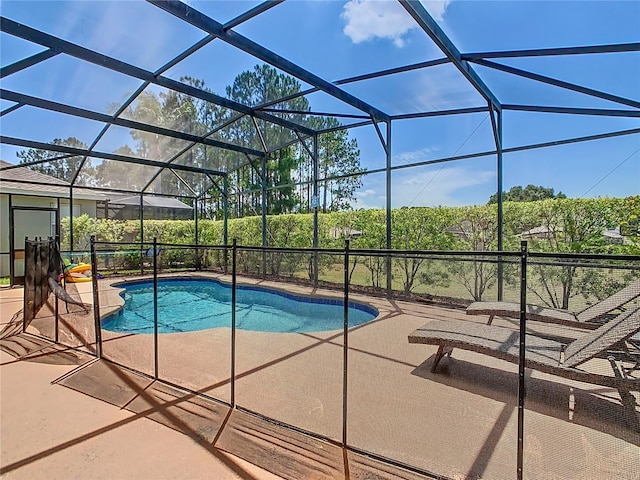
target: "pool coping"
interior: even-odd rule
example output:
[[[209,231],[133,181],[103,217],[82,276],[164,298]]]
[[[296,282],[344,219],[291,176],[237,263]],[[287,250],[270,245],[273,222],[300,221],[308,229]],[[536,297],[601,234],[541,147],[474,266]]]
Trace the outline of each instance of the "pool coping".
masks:
[[[235,283],[237,288],[244,290],[266,291],[285,298],[310,303],[344,306],[344,294],[340,292],[298,284],[277,282],[242,277],[240,281]],[[125,301],[122,295],[125,290],[123,284],[135,284],[153,282],[153,275],[142,275],[126,278],[104,278],[99,281],[100,303],[100,318],[101,322],[111,316],[116,315],[124,308]],[[200,272],[193,274],[181,272],[175,273],[159,274],[157,278],[161,281],[178,281],[201,280],[215,282],[226,288],[232,289],[231,276],[212,272]],[[375,321],[384,313],[384,309],[371,300],[376,298],[356,293],[349,293],[348,306],[375,316],[370,321]],[[360,325],[352,325],[349,329],[355,328]],[[109,301],[103,307],[104,299]],[[294,291],[284,290],[291,287]],[[203,331],[212,329],[201,329]]]

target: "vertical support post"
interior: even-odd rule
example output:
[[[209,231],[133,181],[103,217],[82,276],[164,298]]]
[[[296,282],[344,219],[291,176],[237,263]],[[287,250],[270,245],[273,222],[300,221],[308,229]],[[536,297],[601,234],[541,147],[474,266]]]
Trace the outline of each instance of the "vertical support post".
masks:
[[[34,295],[35,305],[42,305],[42,299],[43,301],[45,287],[43,285],[43,260],[44,251],[42,239],[41,237],[35,237],[36,244],[35,245],[35,257],[34,286]],[[34,308],[32,319],[34,319],[37,313]],[[26,282],[26,276],[27,272],[25,267],[25,284]],[[22,326],[26,327],[26,323]],[[26,237],[25,242],[26,244]]]
[[[313,284],[316,289],[318,285],[318,254],[317,250],[319,243],[318,207],[314,205],[313,210],[313,246],[314,250],[313,255]],[[318,136],[317,134],[314,135],[313,154],[312,162],[313,166],[313,177],[312,181],[313,191],[313,196],[317,205],[317,201],[319,197],[318,182],[319,167],[318,162],[319,153]]]
[[[199,214],[198,213],[198,207],[199,203],[197,197],[193,197],[194,209],[194,216],[195,230],[194,234],[195,254],[195,262],[196,270],[201,271],[201,263],[200,250],[198,247],[199,242],[198,219]]]
[[[236,304],[237,300],[236,295],[237,288],[236,269],[237,245],[237,241],[234,237],[232,244],[232,282],[231,305],[231,370],[230,374],[231,392],[231,407],[235,409],[235,388],[236,364],[235,366],[236,358]]]
[[[391,169],[391,120],[386,123],[386,208],[386,248],[389,252],[392,247],[392,215],[391,192],[392,188]],[[387,255],[385,259],[386,273],[386,284],[387,294],[391,297],[392,291],[392,268],[390,255]]]
[[[59,340],[59,299],[57,295],[54,295],[54,343],[58,344]],[[58,259],[57,257],[54,261],[58,263],[62,269],[62,274],[64,274],[64,265],[60,253],[60,238],[58,234],[54,238],[54,242],[53,249],[51,249],[51,243],[49,253],[50,255],[57,254]],[[58,221],[57,210],[56,212],[56,223]]]
[[[500,252],[504,250],[503,239],[504,218],[503,217],[503,163],[502,140],[502,111],[498,109],[497,114],[496,139],[497,155],[497,197],[498,203],[497,207],[498,249]],[[503,300],[503,281],[504,271],[503,258],[499,256],[498,261],[498,273],[497,271],[498,281],[497,288],[499,301]],[[490,115],[494,114],[490,106]]]
[[[158,289],[157,266],[157,257],[158,253],[157,244],[157,239],[155,236],[153,239],[153,307],[154,329],[154,377],[157,381],[159,377],[159,367],[158,336]]]
[[[227,248],[228,242],[228,174],[225,174],[223,178],[223,240],[224,248],[224,274],[227,275],[228,273],[228,252]]]
[[[345,239],[344,266],[344,287],[343,310],[343,414],[342,437],[342,445],[346,447],[347,443],[348,413],[348,339],[349,317],[349,266],[350,262],[349,253],[350,241]]]
[[[235,207],[236,205],[235,212],[236,218],[244,216],[243,201],[243,190],[238,186],[242,184],[241,181],[241,175],[239,167],[236,171],[236,198]]]
[[[13,201],[13,197],[10,193],[8,196],[9,220],[9,245],[10,259],[9,263],[10,281],[10,286],[13,286],[15,283],[15,233]]]
[[[267,176],[267,167],[266,154],[263,154],[261,162],[261,200],[262,234],[262,264],[261,268],[262,274],[262,279],[266,278],[267,253],[264,247],[268,246],[267,227],[267,186],[266,182]]]
[[[61,212],[60,214],[61,208],[61,204],[59,196],[56,200],[57,200],[56,205],[56,223],[55,236],[58,240],[57,247],[58,245],[58,251],[60,254],[61,248]]]
[[[58,258],[55,260],[60,262],[60,266],[62,269],[63,278],[64,276],[64,263],[61,256],[61,221],[60,208],[61,206],[60,197],[57,197],[56,201],[55,222],[55,247],[57,251]],[[55,295],[55,302],[54,306],[55,310],[55,332],[54,330],[55,341],[56,345],[59,341],[59,298]]]
[[[101,324],[99,300],[97,258],[95,242],[95,236],[91,236],[90,241],[92,277],[93,308],[94,318],[95,337],[96,347],[96,357],[100,359],[102,358],[102,347]]]
[[[34,297],[36,305],[42,305],[48,288],[43,285],[43,283],[48,283],[45,281],[49,264],[44,265],[45,255],[49,252],[45,250],[45,245],[41,237],[35,237],[36,242],[35,255],[36,262],[34,276],[34,286],[35,288]],[[37,313],[34,309],[32,319],[34,319]],[[26,281],[26,272],[25,270],[25,283]]]
[[[267,161],[266,157],[268,149],[265,139],[255,117],[251,116],[252,121],[259,138],[263,151],[261,158],[261,164],[260,169],[256,168],[249,155],[245,154],[254,172],[257,173],[261,181],[261,227],[262,239],[261,244],[262,248],[261,253],[261,265],[260,267],[262,280],[266,278],[266,274],[267,256],[265,247],[267,246],[267,221],[266,217],[267,211],[267,181]]]
[[[74,259],[73,255],[74,251],[74,243],[73,225],[74,221],[73,208],[73,187],[71,185],[69,195],[69,219],[70,217],[69,226],[69,246],[72,258],[72,263]]]
[[[527,241],[521,241],[521,271],[520,294],[520,325],[519,334],[520,338],[519,351],[519,373],[518,396],[518,434],[517,457],[517,480],[523,480],[523,475],[524,430],[524,405],[526,393],[525,387],[526,323],[526,298],[527,276],[527,264],[528,258]]]
[[[27,312],[27,304],[28,298],[27,289],[29,286],[27,280],[27,260],[28,255],[27,246],[28,237],[25,235],[25,244],[24,267],[24,282],[23,305],[23,312],[22,333],[26,332]],[[29,314],[30,318],[32,319],[34,315]],[[36,260],[40,256],[35,255]],[[37,268],[35,268],[33,272],[37,272]]]
[[[198,222],[199,218],[198,209],[199,206],[198,197],[193,197],[194,207],[194,220],[195,224],[194,241],[196,245],[199,243],[199,233],[198,226],[199,228]]]
[[[141,274],[144,274],[144,251],[143,247],[144,243],[144,219],[143,198],[143,194],[140,192],[139,207],[140,234],[140,264]]]
[[[56,211],[54,212],[56,219],[56,227],[54,235],[55,241],[55,246],[58,256],[56,261],[60,262],[61,273],[64,279],[64,263],[62,259],[61,231],[60,222],[61,224],[60,211],[60,196],[56,200]],[[56,344],[60,339],[60,305],[59,298],[54,295],[56,300],[54,305],[56,322],[54,335]]]

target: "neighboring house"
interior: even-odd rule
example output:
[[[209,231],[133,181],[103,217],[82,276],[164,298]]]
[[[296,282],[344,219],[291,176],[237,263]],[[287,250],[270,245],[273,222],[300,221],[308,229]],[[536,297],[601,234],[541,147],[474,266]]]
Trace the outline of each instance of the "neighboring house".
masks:
[[[490,230],[484,230],[479,226],[468,220],[463,220],[463,221],[446,229],[446,231],[467,242],[472,249],[476,251],[485,251],[494,239],[497,238],[497,232]]]
[[[331,227],[329,233],[330,237],[336,240],[339,239],[352,239],[360,237],[364,235],[364,232],[348,227]]]
[[[563,232],[561,227],[553,229],[547,226],[542,225],[515,235],[523,240],[538,239],[553,239],[556,233]],[[473,227],[471,221],[465,220],[460,223],[448,228],[447,231],[463,239],[468,240],[472,237]],[[619,244],[627,243],[628,239],[624,236],[620,234],[620,228],[614,229],[605,229],[602,233],[603,237],[607,242]],[[481,251],[482,248],[475,248]]]
[[[448,233],[449,232],[463,239],[468,240],[472,234],[473,228],[473,224],[468,220],[463,220],[463,221],[446,229]]]
[[[193,207],[192,207],[174,198],[146,195],[142,195],[142,202],[144,219],[171,219],[176,220],[180,219],[189,220],[194,218]],[[116,194],[107,194],[106,200],[98,203],[97,217],[126,220],[135,220],[140,218],[140,195]]]
[[[0,277],[12,276],[12,283],[20,283],[24,269],[24,239],[39,237],[45,238],[59,234],[61,218],[68,217],[71,213],[75,216],[86,214],[92,217],[96,217],[96,203],[106,199],[105,195],[85,189],[73,188],[73,209],[70,208],[70,184],[66,181],[0,160]]]
[[[539,226],[529,230],[516,235],[522,239],[534,239],[532,238],[541,239],[551,239],[555,237],[554,231],[561,232],[563,228],[558,228],[554,230],[546,226]]]
[[[626,244],[631,242],[628,238],[621,234],[619,227],[614,229],[604,229],[603,235],[607,241],[611,243],[622,244]]]
[[[562,232],[561,226],[553,230],[546,226],[539,226],[519,234],[517,236],[523,239],[531,239],[535,238],[540,239],[549,239],[554,238],[554,232]],[[605,229],[601,232],[603,237],[608,243],[622,244],[627,242],[627,238],[620,234],[620,228],[616,228],[614,229]]]

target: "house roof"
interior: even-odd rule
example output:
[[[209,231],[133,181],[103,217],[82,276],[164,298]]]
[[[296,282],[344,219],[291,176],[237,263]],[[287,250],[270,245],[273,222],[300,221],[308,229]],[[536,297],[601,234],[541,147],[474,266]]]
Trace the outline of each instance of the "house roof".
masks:
[[[554,231],[561,232],[563,228],[559,227],[553,230],[546,226],[542,225],[542,226],[535,227],[527,231],[521,233],[516,236],[523,238],[550,238],[554,236]]]
[[[468,220],[463,220],[463,221],[446,229],[449,232],[455,235],[463,237],[468,237],[473,229],[472,223]]]
[[[547,238],[553,238],[555,233],[559,233],[563,231],[562,227],[550,228],[544,225],[542,225],[516,235],[524,239],[531,238],[538,238],[542,239]],[[604,229],[602,232],[603,237],[609,241],[618,242],[624,242],[625,238],[620,232],[619,227],[614,229]]]
[[[615,240],[623,240],[626,238],[620,232],[619,226],[618,228],[612,229],[605,229],[603,232],[603,236],[610,239]]]
[[[364,235],[364,232],[348,227],[332,227],[330,230],[330,236],[335,239],[344,238],[356,238]]]
[[[33,170],[26,167],[20,167],[0,159],[0,193],[41,197],[69,198],[70,183],[65,181]],[[74,198],[86,200],[103,200],[107,197],[99,193],[80,188],[74,187]]]
[[[174,198],[155,196],[145,195],[143,198],[143,206],[158,208],[167,208],[191,210],[194,208]],[[121,205],[125,206],[127,205],[140,206],[140,197],[136,195],[132,195],[110,194],[107,199],[111,205]]]

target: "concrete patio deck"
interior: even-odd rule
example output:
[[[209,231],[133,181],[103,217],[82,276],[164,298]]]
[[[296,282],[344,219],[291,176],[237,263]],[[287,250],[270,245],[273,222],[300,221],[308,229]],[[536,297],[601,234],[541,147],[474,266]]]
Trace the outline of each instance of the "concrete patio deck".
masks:
[[[15,390],[32,377],[50,382],[74,367],[10,361],[2,354],[2,472],[9,478],[35,478],[30,469],[60,455],[79,471],[87,467],[83,454],[65,457],[65,453],[102,440],[112,462],[133,464],[121,478],[260,478],[268,472],[258,469],[247,474],[250,465],[220,452],[218,446],[286,478],[413,478],[426,478],[403,470],[388,468],[323,442],[235,411],[230,415],[219,405],[199,403],[189,409],[189,420],[181,413],[164,414],[193,396],[104,362],[95,363],[58,383],[43,388],[56,392],[32,395],[37,414],[21,408]],[[347,441],[350,446],[449,478],[515,478],[517,438],[517,366],[471,352],[455,351],[452,358],[444,361],[442,373],[432,374],[429,367],[436,347],[408,344],[407,335],[430,319],[467,318],[462,310],[355,295],[351,297],[375,306],[381,312],[376,320],[350,330],[347,393]],[[569,381],[537,372],[528,372],[525,420],[525,478],[638,478],[640,474],[640,436],[637,392],[622,397],[616,390]],[[305,334],[283,334],[237,330],[235,400],[240,407],[338,442],[342,438],[343,335],[340,331]],[[230,329],[159,335],[159,378],[229,403],[230,399]],[[103,358],[148,374],[154,371],[152,335],[122,335],[103,330]],[[117,415],[116,423],[133,414],[136,420],[50,455],[51,445],[66,445],[70,428],[101,432],[100,415]],[[147,417],[168,425],[176,414],[188,433],[197,433],[197,446],[183,454],[171,446],[175,440],[156,433],[164,428],[143,419]],[[41,419],[34,431],[51,439],[47,446],[22,438],[19,421],[5,436],[4,418]],[[0,291],[3,323],[21,304],[16,289]],[[60,415],[46,409],[48,399],[64,398],[63,412],[69,395],[80,398],[77,408]],[[100,283],[100,306],[117,308],[118,298],[106,280]],[[92,316],[63,328],[92,340]],[[226,476],[209,476],[199,467],[203,457],[217,465]],[[129,446],[119,438],[112,442],[108,437],[133,429],[129,437],[145,436]],[[313,291],[306,287],[286,285],[287,290],[333,296],[337,293]],[[77,390],[122,407],[116,408],[71,390]],[[592,369],[610,368],[607,362],[593,361]],[[514,322],[496,319],[495,324],[514,328]],[[246,283],[262,283],[273,288],[283,286],[245,279]],[[531,325],[548,333],[555,327]],[[241,471],[224,462],[231,458]],[[66,418],[62,426],[57,424],[57,417]],[[83,301],[92,299],[85,290]],[[182,442],[194,442],[184,435]],[[88,413],[101,411],[95,418]]]
[[[54,351],[35,352],[26,358],[18,359],[0,350],[0,479],[44,479],[176,479],[180,478],[225,479],[254,479],[275,480],[281,478],[236,456],[202,444],[178,431],[126,410],[95,399],[54,382],[79,366],[74,364],[62,364]],[[0,292],[0,316],[3,326],[22,305],[22,288],[2,288]],[[93,357],[76,353],[82,362],[90,361]]]

